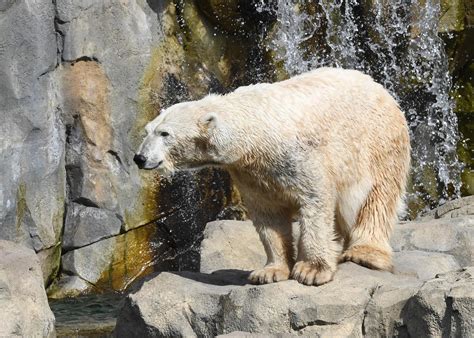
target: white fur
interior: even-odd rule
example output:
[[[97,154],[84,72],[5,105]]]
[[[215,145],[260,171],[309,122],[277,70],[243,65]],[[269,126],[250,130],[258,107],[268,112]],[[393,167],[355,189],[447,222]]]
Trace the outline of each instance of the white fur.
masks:
[[[138,151],[147,158],[146,168],[156,168],[164,172],[212,165],[223,167],[229,171],[242,196],[262,240],[268,256],[268,265],[249,276],[254,281],[265,283],[285,279],[291,276],[304,284],[321,284],[330,280],[335,272],[342,243],[346,249],[342,257],[374,268],[391,269],[391,251],[388,241],[405,186],[410,158],[410,146],[406,121],[396,102],[383,87],[358,71],[326,68],[322,68],[279,83],[250,85],[223,96],[210,95],[198,101],[182,103],[168,108],[146,127],[148,135]],[[299,220],[300,234],[295,264],[290,227],[294,218]],[[167,130],[171,135],[161,141],[160,130]]]

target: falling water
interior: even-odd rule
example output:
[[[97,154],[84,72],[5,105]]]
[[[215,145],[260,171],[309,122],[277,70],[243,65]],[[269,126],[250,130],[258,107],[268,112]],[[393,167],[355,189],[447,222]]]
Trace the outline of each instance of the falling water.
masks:
[[[399,102],[407,117],[412,137],[412,190],[408,200],[420,199],[430,206],[441,204],[449,198],[459,195],[461,165],[457,158],[456,147],[458,140],[457,118],[453,111],[453,104],[449,95],[451,84],[444,44],[437,32],[440,9],[439,2],[434,0],[418,1],[395,0],[389,1],[379,0],[364,4],[357,0],[347,0],[329,1],[325,0],[301,2],[297,1],[279,0],[278,5],[272,8],[277,19],[277,28],[269,47],[276,52],[276,58],[283,66],[289,76],[322,66],[331,66],[357,69],[369,74],[386,87]]]

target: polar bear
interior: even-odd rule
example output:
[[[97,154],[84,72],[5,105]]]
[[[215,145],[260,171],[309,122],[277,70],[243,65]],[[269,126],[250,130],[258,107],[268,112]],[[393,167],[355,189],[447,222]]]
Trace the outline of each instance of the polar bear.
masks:
[[[410,141],[406,120],[397,103],[383,87],[359,71],[330,68],[321,68],[284,81],[271,84],[258,84],[242,87],[227,95],[210,95],[197,101],[179,103],[166,109],[146,126],[147,135],[133,159],[141,169],[156,169],[166,175],[178,169],[194,169],[209,166],[216,166],[228,170],[241,195],[263,244],[268,258],[266,266],[250,273],[249,280],[258,283],[270,283],[293,278],[306,285],[322,285],[333,278],[339,261],[352,261],[370,268],[385,270],[392,270],[389,239],[404,193],[410,161]],[[292,223],[295,219],[299,225],[300,235],[293,246]]]

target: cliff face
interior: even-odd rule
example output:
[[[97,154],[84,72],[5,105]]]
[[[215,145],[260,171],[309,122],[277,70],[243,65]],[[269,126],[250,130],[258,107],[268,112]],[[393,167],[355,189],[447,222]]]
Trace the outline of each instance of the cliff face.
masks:
[[[133,154],[143,135],[142,127],[163,108],[183,100],[197,99],[210,92],[225,92],[248,83],[272,81],[289,75],[277,56],[278,46],[271,43],[282,23],[278,7],[256,1],[182,1],[122,0],[92,1],[55,0],[51,1],[11,0],[0,3],[0,137],[1,141],[0,238],[16,241],[34,249],[40,258],[45,283],[49,285],[58,276],[59,282],[50,287],[51,294],[58,297],[84,291],[110,289],[121,290],[137,277],[158,269],[199,269],[198,245],[205,223],[216,218],[242,217],[244,211],[226,173],[216,170],[204,170],[194,174],[182,173],[165,182],[153,173],[139,172],[132,162]],[[472,51],[466,47],[472,39],[472,8],[458,0],[456,7],[448,6],[450,17],[444,16],[444,32],[451,32],[448,48],[456,62],[451,69],[455,80],[464,85],[456,87],[462,98],[459,110],[472,122],[472,88],[464,70],[472,68]],[[319,35],[314,31],[306,52],[323,45]],[[317,11],[310,6],[304,9],[308,15],[316,15]],[[469,154],[472,144],[462,150]],[[472,174],[466,172],[467,181],[472,180]]]
[[[59,84],[53,71],[58,66],[58,46],[54,21],[55,9],[53,3],[41,2],[24,2],[6,1],[0,8],[0,61],[1,143],[1,169],[0,237],[21,242],[32,248],[41,255],[46,279],[58,269],[66,194],[65,143],[65,128],[62,122],[59,100],[57,93]]]
[[[249,53],[259,53],[250,46],[249,36],[236,36],[230,44],[226,34],[214,28],[193,2],[175,4],[168,1],[26,1],[7,1],[0,9],[0,80],[2,157],[1,176],[0,237],[22,243],[34,249],[41,259],[45,283],[49,284],[61,269],[60,295],[97,288],[123,289],[137,276],[157,269],[173,269],[199,266],[192,244],[200,241],[201,231],[207,222],[218,217],[241,217],[238,193],[232,190],[227,173],[214,170],[204,170],[196,174],[178,174],[170,181],[162,181],[153,173],[139,173],[132,161],[134,151],[141,140],[144,124],[157,115],[160,109],[182,100],[198,98],[210,92],[223,92],[248,81],[250,72],[244,69],[256,61],[249,61]],[[210,4],[205,11],[213,11]]]

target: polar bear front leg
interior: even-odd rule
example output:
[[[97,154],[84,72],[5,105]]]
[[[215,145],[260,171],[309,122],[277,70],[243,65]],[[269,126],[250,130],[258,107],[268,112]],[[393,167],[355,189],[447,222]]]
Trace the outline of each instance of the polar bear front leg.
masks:
[[[277,214],[258,212],[254,211],[252,217],[253,222],[259,235],[267,255],[267,263],[263,268],[255,270],[249,275],[249,280],[255,283],[264,284],[281,281],[289,279],[291,269],[293,265],[293,245],[291,229],[291,219],[286,215],[281,213]]]
[[[298,244],[298,251],[297,260],[294,266],[291,274],[292,278],[305,285],[319,285],[324,284],[332,280],[337,268],[338,258],[341,251],[340,243],[337,242],[334,227],[334,202],[331,196],[324,196],[318,193],[319,198],[312,197],[303,204],[300,211],[300,238]],[[310,195],[315,196],[315,194]]]

